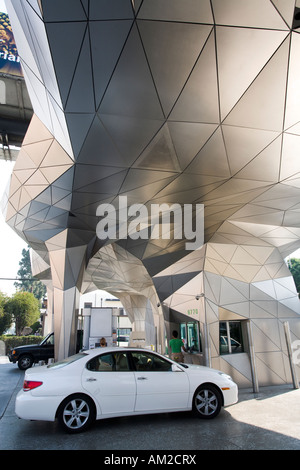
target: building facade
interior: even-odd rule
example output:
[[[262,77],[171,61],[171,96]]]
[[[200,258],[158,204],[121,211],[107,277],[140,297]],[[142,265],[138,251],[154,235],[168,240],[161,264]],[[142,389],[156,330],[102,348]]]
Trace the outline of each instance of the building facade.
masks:
[[[34,113],[17,160],[6,196],[5,213],[7,222],[33,249],[33,271],[47,284],[49,304],[53,311],[57,358],[65,357],[75,350],[76,329],[80,294],[100,288],[120,298],[133,326],[132,337],[164,353],[173,328],[180,329],[189,349],[188,358],[230,372],[241,386],[289,383],[293,374],[289,348],[300,338],[299,298],[284,258],[300,246],[300,154],[300,95],[298,86],[300,45],[298,0],[273,1],[207,0],[124,0],[108,1],[6,0]],[[136,214],[157,204],[192,205],[192,218],[195,223],[197,205],[204,207],[203,245],[186,251],[187,237],[177,238],[175,223],[170,222],[172,236],[153,238],[145,236],[150,221],[141,218],[134,236],[123,237],[121,195]],[[115,208],[118,219],[107,219],[107,227],[118,221],[106,240],[98,237],[99,207]],[[158,218],[157,225],[164,231],[164,222]]]

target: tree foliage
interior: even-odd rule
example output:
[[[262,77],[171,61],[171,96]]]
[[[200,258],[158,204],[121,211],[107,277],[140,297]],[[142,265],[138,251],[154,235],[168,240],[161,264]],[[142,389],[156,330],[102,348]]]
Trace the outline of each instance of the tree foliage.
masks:
[[[20,267],[16,275],[20,278],[20,281],[13,283],[18,291],[32,292],[35,297],[40,301],[42,300],[46,293],[46,288],[44,284],[40,281],[35,281],[37,280],[32,281],[32,274],[30,257],[30,253],[29,249],[22,249],[22,258],[19,264]]]
[[[300,296],[300,259],[292,258],[288,260],[288,266],[293,276],[296,287],[298,294],[299,298]]]
[[[6,311],[6,305],[8,300],[3,293],[0,292],[0,335],[2,335],[7,330],[8,330],[12,323],[12,315],[10,312]]]
[[[5,310],[11,315],[16,327],[16,335],[20,335],[25,326],[29,326],[36,322],[40,318],[39,302],[32,292],[16,292],[12,297],[7,300]]]

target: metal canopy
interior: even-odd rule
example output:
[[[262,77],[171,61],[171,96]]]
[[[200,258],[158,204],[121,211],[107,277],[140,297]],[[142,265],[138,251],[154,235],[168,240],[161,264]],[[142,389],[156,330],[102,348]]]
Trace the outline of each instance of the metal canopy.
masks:
[[[246,318],[278,318],[283,314],[298,319],[299,301],[283,258],[300,246],[300,144],[300,96],[298,80],[300,69],[300,39],[297,19],[299,4],[293,0],[184,0],[113,0],[38,0],[6,1],[35,115],[27,132],[15,167],[6,206],[6,220],[33,248],[40,260],[40,277],[51,268],[56,311],[56,333],[61,354],[67,354],[72,348],[76,289],[82,292],[99,287],[118,295],[134,321],[152,334],[156,315],[161,318],[158,299],[170,308],[184,314],[188,305],[192,310],[196,295],[205,292],[206,314],[202,308],[198,321],[211,323],[211,355],[218,357],[217,336],[218,306]],[[96,237],[96,209],[100,203],[112,203],[120,195],[127,196],[129,203],[205,204],[205,247],[188,254],[177,241],[130,240],[102,243]],[[165,276],[178,274],[183,283],[166,289]],[[265,336],[264,325],[256,321],[256,328]],[[275,332],[269,344],[279,344]]]

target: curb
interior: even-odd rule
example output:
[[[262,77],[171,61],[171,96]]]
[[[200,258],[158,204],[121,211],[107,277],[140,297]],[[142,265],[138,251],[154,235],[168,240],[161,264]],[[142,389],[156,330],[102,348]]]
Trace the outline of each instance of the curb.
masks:
[[[6,364],[10,362],[7,356],[0,356],[0,364]]]

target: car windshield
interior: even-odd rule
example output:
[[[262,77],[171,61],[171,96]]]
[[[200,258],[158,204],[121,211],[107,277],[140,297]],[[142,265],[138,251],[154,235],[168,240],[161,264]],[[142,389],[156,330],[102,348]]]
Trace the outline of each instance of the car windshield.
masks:
[[[47,368],[58,368],[65,367],[65,366],[83,358],[83,357],[87,357],[85,353],[79,353],[74,355],[57,362],[54,363],[47,366]]]
[[[40,346],[43,345],[54,345],[54,335],[51,333],[48,335],[41,341]]]

